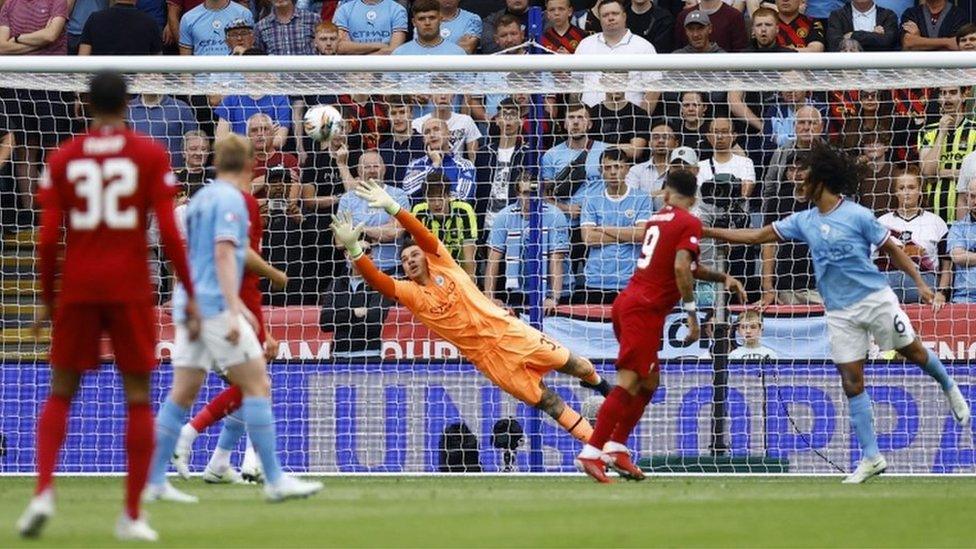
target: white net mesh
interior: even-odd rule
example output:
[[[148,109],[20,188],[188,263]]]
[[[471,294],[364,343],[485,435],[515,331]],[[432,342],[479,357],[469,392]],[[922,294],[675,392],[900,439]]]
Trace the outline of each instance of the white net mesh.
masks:
[[[339,209],[365,222],[374,263],[401,278],[402,227],[346,193],[353,180],[373,172],[439,236],[485,292],[580,355],[590,358],[612,382],[617,346],[610,320],[610,305],[635,268],[640,239],[603,230],[632,227],[661,206],[658,190],[669,165],[691,164],[702,187],[698,214],[706,224],[764,225],[800,209],[793,197],[795,155],[817,140],[827,140],[861,158],[871,173],[853,198],[873,210],[916,260],[926,282],[950,302],[937,313],[921,302],[913,282],[878,260],[921,339],[945,361],[969,401],[976,401],[973,370],[976,282],[965,258],[976,245],[965,192],[976,169],[976,122],[972,93],[976,72],[965,68],[735,70],[628,70],[615,64],[610,73],[551,71],[401,73],[329,71],[131,74],[130,124],[168,146],[174,170],[190,196],[213,176],[210,153],[214,136],[233,131],[249,137],[259,152],[255,194],[264,206],[264,256],[291,278],[285,291],[266,291],[264,313],[269,333],[282,344],[271,370],[283,462],[292,471],[399,472],[458,470],[570,471],[579,444],[549,419],[494,385],[405,310],[354,281],[328,227]],[[668,317],[661,342],[662,385],[630,442],[643,462],[656,470],[826,473],[851,468],[860,456],[831,356],[824,314],[805,246],[788,244],[764,248],[705,244],[701,261],[743,280],[751,302],[769,305],[760,317],[739,317],[745,307],[708,283],[697,287],[704,337],[685,346],[683,314]],[[28,329],[38,302],[34,252],[36,212],[32,197],[45,157],[61,139],[84,132],[86,73],[10,72],[0,75],[0,176],[3,220],[0,394],[0,471],[32,471],[35,409],[46,392],[48,331],[35,341]],[[880,446],[895,473],[956,473],[976,470],[972,430],[956,426],[937,384],[912,365],[873,347],[866,382],[875,404]],[[104,472],[123,470],[121,393],[108,369],[89,378],[75,408],[63,471]],[[337,105],[346,119],[345,133],[324,147],[305,137],[300,121],[307,107],[321,104]],[[543,378],[570,406],[593,418],[600,398],[568,376],[552,373]],[[199,438],[191,466],[201,470],[218,436],[216,428]],[[172,347],[172,324],[164,305],[158,354],[165,361]],[[162,305],[170,299],[172,281],[152,249]],[[533,192],[544,195],[538,221],[528,215]],[[169,387],[171,368],[163,364],[156,391]],[[214,377],[200,403],[223,388]],[[678,147],[689,147],[694,155],[671,159]]]

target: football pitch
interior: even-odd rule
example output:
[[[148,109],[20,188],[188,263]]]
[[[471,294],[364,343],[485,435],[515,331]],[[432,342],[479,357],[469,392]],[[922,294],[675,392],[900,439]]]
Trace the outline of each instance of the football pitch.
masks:
[[[653,477],[642,483],[595,484],[582,477],[479,477],[445,476],[437,477],[326,477],[326,490],[310,499],[266,505],[256,486],[209,486],[198,480],[173,482],[176,486],[202,498],[196,506],[157,502],[148,506],[152,524],[161,534],[161,546],[242,548],[334,546],[401,547],[629,547],[633,546],[762,547],[973,547],[972,509],[976,508],[976,478],[880,478],[861,486],[840,485],[839,478]],[[112,538],[112,527],[120,507],[122,478],[59,478],[58,511],[40,540],[22,541],[14,535],[13,525],[31,493],[31,478],[0,478],[0,547],[100,547],[121,545]]]

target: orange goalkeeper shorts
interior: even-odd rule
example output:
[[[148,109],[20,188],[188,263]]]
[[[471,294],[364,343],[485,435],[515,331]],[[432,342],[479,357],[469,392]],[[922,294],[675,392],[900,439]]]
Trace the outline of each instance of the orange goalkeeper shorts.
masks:
[[[496,385],[514,397],[532,406],[538,404],[542,396],[541,382],[544,375],[566,365],[570,357],[570,351],[561,344],[536,329],[519,322],[512,322],[503,336],[491,347],[472,360],[475,366]]]

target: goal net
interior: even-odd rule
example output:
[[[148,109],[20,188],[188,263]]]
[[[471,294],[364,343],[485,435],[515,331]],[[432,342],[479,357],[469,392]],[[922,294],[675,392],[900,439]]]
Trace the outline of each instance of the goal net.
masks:
[[[258,155],[252,191],[262,204],[264,257],[290,277],[285,290],[265,289],[265,322],[280,348],[270,368],[282,460],[287,469],[302,472],[570,472],[579,444],[548,417],[505,393],[404,309],[365,287],[335,244],[329,227],[334,213],[346,210],[365,225],[370,256],[380,269],[402,278],[399,255],[405,236],[395,221],[368,208],[348,191],[356,178],[376,178],[430,227],[487,295],[594,364],[612,382],[617,346],[610,317],[611,303],[633,273],[642,245],[632,229],[662,206],[661,184],[668,169],[693,170],[701,187],[694,211],[708,225],[757,228],[804,208],[794,199],[797,155],[817,141],[830,142],[862,160],[868,174],[847,198],[870,208],[915,261],[928,285],[939,293],[938,311],[923,303],[913,282],[882,257],[876,259],[925,345],[942,357],[969,402],[976,402],[976,315],[975,226],[969,214],[969,188],[976,170],[975,56],[957,55],[848,54],[609,57],[503,55],[480,58],[160,58],[0,60],[0,212],[3,226],[0,317],[0,472],[33,472],[35,416],[48,390],[50,329],[30,333],[39,295],[34,249],[38,214],[33,197],[45,158],[62,140],[86,131],[85,89],[91,72],[110,65],[127,73],[132,94],[127,122],[165,144],[187,200],[214,176],[210,154],[215,137],[236,132],[252,140]],[[659,472],[829,473],[852,469],[860,456],[830,348],[824,312],[806,247],[800,245],[730,246],[704,241],[699,261],[737,276],[749,294],[745,304],[715,284],[697,284],[702,339],[686,345],[684,316],[676,309],[666,323],[660,348],[661,386],[630,442],[643,466]],[[874,402],[878,441],[893,473],[976,473],[973,431],[955,424],[939,386],[918,368],[873,344],[866,369],[866,388]],[[117,376],[107,366],[87,378],[75,403],[60,470],[82,474],[124,471],[123,399]],[[160,402],[171,381],[172,322],[168,313],[173,281],[154,242],[146,252],[157,278],[160,324],[154,403]],[[330,144],[315,143],[305,135],[302,119],[308,107],[333,104],[344,115],[344,130]],[[592,421],[602,397],[555,371],[544,382]],[[201,471],[220,431],[215,427],[196,440],[191,466]],[[216,376],[210,378],[193,413],[224,386]]]

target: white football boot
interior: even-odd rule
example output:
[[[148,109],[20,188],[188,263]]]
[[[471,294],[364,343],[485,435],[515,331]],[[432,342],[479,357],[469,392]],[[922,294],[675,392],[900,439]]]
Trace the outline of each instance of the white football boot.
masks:
[[[954,384],[950,389],[944,392],[954,418],[957,423],[963,427],[968,426],[971,416],[970,407],[961,392],[957,384]]]
[[[274,503],[296,498],[306,498],[318,492],[323,489],[323,483],[315,481],[305,481],[287,474],[283,474],[279,480],[273,484],[269,482],[265,483],[264,490],[267,501]]]
[[[208,464],[202,476],[203,481],[209,484],[242,484],[246,482],[238,471],[232,467],[226,467],[223,471],[219,471]]]
[[[143,512],[138,519],[134,520],[130,518],[127,514],[123,512],[116,522],[115,529],[115,535],[118,540],[123,541],[139,541],[154,542],[158,541],[159,537],[158,533],[149,526],[147,518],[147,514]]]
[[[55,511],[53,489],[50,488],[33,497],[16,524],[17,531],[21,537],[30,538],[35,538],[39,536],[47,521],[53,516]]]
[[[879,454],[873,458],[863,458],[859,463],[855,470],[842,481],[846,483],[856,484],[863,483],[872,477],[876,476],[884,472],[887,467],[887,463],[883,455]]]
[[[148,484],[143,493],[143,501],[148,502],[164,501],[189,504],[197,503],[199,501],[197,497],[183,492],[172,486],[169,481],[165,481],[163,484],[159,485]]]

